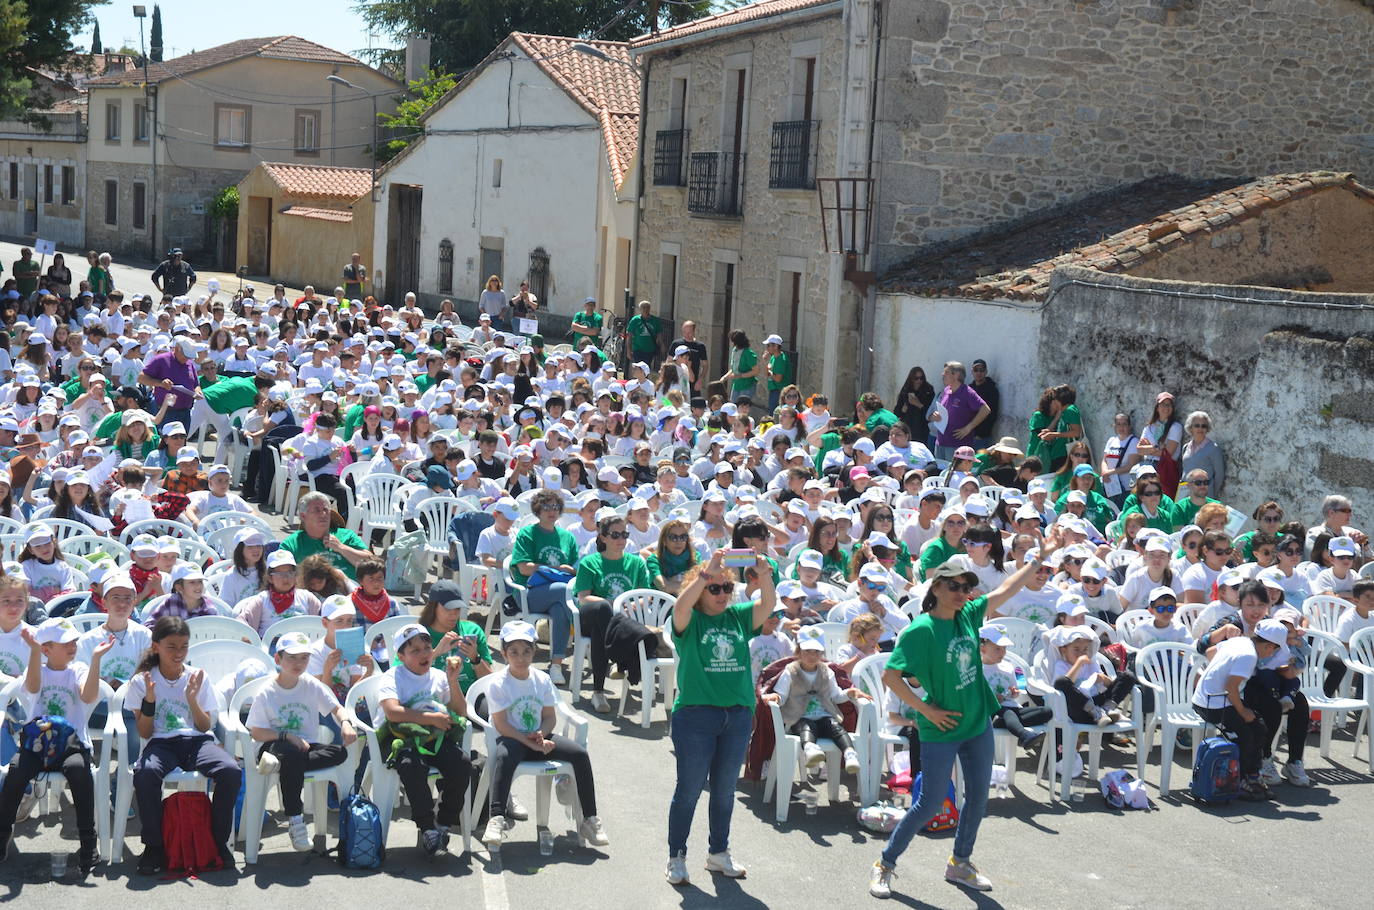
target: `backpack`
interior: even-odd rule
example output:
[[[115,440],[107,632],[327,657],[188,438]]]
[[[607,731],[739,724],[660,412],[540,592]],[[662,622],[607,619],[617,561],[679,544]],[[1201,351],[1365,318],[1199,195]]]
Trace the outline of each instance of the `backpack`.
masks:
[[[372,869],[380,867],[385,858],[385,837],[379,810],[375,803],[360,794],[356,788],[341,801],[338,820],[339,840],[336,850],[338,862],[346,868],[359,869]]]
[[[1237,745],[1224,737],[1216,736],[1203,741],[1197,752],[1190,789],[1193,796],[1202,803],[1227,803],[1240,795],[1239,749]]]
[[[390,590],[411,586],[422,583],[428,568],[429,553],[426,549],[426,535],[422,530],[399,535],[387,549],[385,565],[385,587]]]
[[[37,753],[41,758],[43,771],[59,771],[70,748],[79,744],[79,739],[75,730],[64,717],[55,715],[45,715],[30,720],[24,724],[20,732],[21,751]]]
[[[947,785],[947,793],[940,809],[923,830],[930,834],[951,832],[957,828],[959,817],[959,810],[956,804],[956,795],[953,782],[949,781]],[[919,795],[924,782],[922,773],[917,773],[912,786],[913,802],[919,802]]]
[[[192,876],[201,872],[223,869],[223,860],[212,833],[210,800],[206,793],[197,791],[180,791],[164,798],[162,827],[167,871],[172,872],[180,871]]]

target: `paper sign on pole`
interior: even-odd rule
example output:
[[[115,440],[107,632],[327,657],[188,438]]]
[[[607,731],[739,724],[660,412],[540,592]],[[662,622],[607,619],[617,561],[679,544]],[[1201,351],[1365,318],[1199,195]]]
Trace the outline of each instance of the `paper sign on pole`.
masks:
[[[516,328],[518,332],[527,336],[531,335],[538,334],[538,321],[535,319],[519,318],[516,321]]]
[[[56,251],[55,241],[40,239],[36,239],[33,249],[33,251],[41,256],[53,255]]]

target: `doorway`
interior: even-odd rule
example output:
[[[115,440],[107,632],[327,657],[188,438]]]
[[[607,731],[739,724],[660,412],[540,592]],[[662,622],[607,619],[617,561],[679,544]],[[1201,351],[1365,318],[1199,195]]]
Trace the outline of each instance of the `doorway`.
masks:
[[[419,293],[419,270],[422,200],[423,190],[422,186],[391,184],[388,210],[386,299],[394,306],[400,306],[406,293],[412,291]]]
[[[715,265],[714,284],[714,307],[712,315],[714,326],[713,346],[719,359],[715,361],[719,365],[718,370],[724,372],[729,362],[730,345],[728,336],[732,330],[733,315],[735,272],[736,267],[734,263],[716,261]]]
[[[249,198],[247,210],[248,224],[247,260],[246,265],[250,274],[268,276],[271,272],[272,198],[253,196]]]
[[[38,229],[38,171],[37,164],[26,164],[24,176],[25,186],[25,203],[24,234],[37,237]]]

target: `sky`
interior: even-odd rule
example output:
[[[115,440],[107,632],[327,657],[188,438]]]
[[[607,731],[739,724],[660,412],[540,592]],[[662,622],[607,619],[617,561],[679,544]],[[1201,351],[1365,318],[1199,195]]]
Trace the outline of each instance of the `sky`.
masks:
[[[389,46],[393,43],[380,36],[369,39],[364,22],[353,9],[354,0],[178,0],[159,0],[164,30],[165,59],[239,39],[292,34],[347,53],[355,53],[370,46]],[[102,42],[107,50],[114,50],[126,43],[136,50],[139,46],[139,22],[132,14],[133,3],[122,0],[113,0],[108,5],[95,7],[94,14],[100,23]],[[91,38],[89,31],[74,40],[76,48],[89,51]],[[148,10],[144,31],[151,26],[152,1],[144,0]]]

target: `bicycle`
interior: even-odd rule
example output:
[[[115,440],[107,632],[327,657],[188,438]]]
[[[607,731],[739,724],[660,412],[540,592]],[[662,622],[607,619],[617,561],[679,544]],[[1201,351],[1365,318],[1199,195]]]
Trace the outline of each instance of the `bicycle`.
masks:
[[[627,339],[625,330],[626,320],[609,309],[602,308],[601,312],[605,315],[603,319],[603,329],[599,347],[603,353],[605,360],[615,364],[618,372],[624,374],[628,368],[624,360]]]

